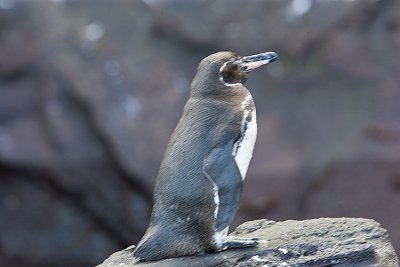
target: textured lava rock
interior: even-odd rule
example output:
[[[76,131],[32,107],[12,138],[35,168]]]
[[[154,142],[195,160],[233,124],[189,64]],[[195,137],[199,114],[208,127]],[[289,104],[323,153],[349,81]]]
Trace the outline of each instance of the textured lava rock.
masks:
[[[231,250],[219,253],[188,257],[168,259],[156,262],[142,263],[136,263],[132,256],[133,246],[115,253],[97,267],[160,266],[158,267],[175,266],[270,266],[348,266],[371,266],[398,267],[398,258],[389,240],[387,232],[374,220],[359,218],[321,218],[311,220],[297,221],[291,220],[280,222],[265,220],[248,221],[240,226],[231,234],[244,237],[256,237],[264,241],[258,247],[252,248]]]

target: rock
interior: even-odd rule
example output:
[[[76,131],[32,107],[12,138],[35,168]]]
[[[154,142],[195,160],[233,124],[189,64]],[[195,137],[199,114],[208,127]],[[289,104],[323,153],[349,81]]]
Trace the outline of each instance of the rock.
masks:
[[[161,267],[172,266],[276,266],[372,266],[399,267],[398,259],[389,239],[387,232],[380,224],[373,220],[360,218],[320,218],[309,220],[299,221],[291,220],[279,222],[271,221],[265,219],[247,222],[239,226],[231,235],[245,237],[255,237],[267,241],[254,248],[230,250],[219,253],[196,256],[168,259],[156,262],[142,263],[135,263],[132,253],[134,246],[129,247],[112,255],[97,267],[157,266]]]

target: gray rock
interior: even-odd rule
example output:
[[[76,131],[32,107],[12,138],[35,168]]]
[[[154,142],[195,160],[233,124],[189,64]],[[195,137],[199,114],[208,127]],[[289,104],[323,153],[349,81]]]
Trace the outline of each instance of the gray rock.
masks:
[[[134,245],[112,255],[97,267],[159,266],[161,267],[172,266],[263,266],[268,267],[277,266],[339,266],[343,267],[370,266],[399,267],[398,259],[389,239],[387,232],[380,224],[373,220],[360,218],[320,218],[309,220],[299,221],[291,220],[280,222],[265,220],[248,221],[240,226],[231,234],[244,237],[255,237],[265,241],[255,248],[231,250],[219,253],[196,256],[168,259],[156,262],[142,263],[136,263],[132,255]]]

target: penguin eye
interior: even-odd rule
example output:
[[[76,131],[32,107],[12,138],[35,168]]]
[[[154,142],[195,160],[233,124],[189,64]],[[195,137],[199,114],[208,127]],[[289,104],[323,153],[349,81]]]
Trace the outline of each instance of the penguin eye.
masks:
[[[238,69],[238,65],[231,62],[227,63],[226,63],[222,70],[221,74],[224,79],[226,82],[230,82],[234,77],[235,75],[235,71],[236,73]]]
[[[236,62],[237,61],[230,61],[226,63],[225,63],[221,69],[221,73],[220,74],[224,82],[228,84],[244,83],[247,79],[247,75]]]

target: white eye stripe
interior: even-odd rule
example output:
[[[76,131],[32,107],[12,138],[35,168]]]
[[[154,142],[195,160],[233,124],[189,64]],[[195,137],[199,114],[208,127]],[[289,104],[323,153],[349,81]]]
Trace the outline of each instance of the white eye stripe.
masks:
[[[219,70],[219,79],[221,83],[228,87],[232,87],[234,86],[241,85],[241,83],[229,83],[225,82],[224,77],[223,79],[222,73],[227,64],[234,62],[232,61],[228,61],[224,63]]]

